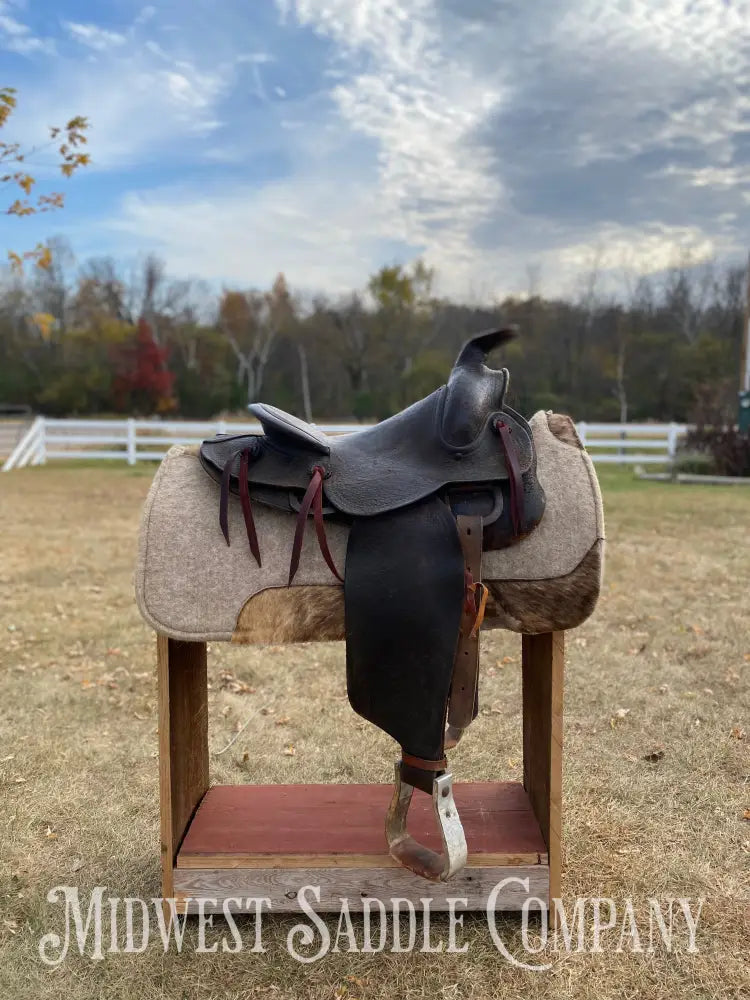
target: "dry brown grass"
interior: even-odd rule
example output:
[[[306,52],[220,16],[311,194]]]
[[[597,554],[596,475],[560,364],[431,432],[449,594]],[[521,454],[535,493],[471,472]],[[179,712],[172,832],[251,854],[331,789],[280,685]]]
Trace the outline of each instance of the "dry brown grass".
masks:
[[[482,917],[467,918],[461,941],[469,944],[468,955],[334,955],[305,968],[286,955],[285,937],[294,920],[277,917],[265,930],[265,955],[164,954],[157,943],[142,956],[112,955],[99,963],[71,956],[54,972],[37,958],[39,936],[61,926],[59,907],[48,905],[45,894],[56,884],[107,885],[113,895],[150,897],[159,893],[154,641],[133,605],[132,574],[139,511],[152,469],[61,467],[15,472],[0,478],[3,533],[0,697],[2,701],[0,995],[7,998],[48,997],[278,997],[516,997],[748,997],[750,823],[741,817],[750,806],[748,680],[750,669],[748,542],[750,491],[634,483],[627,474],[604,474],[609,539],[606,587],[594,618],[569,637],[566,687],[563,891],[570,896],[706,896],[696,955],[659,953],[557,956],[551,973],[525,973],[499,958]],[[255,650],[216,644],[210,654],[211,749],[224,747],[240,723],[262,706],[230,752],[212,760],[214,781],[388,781],[391,753],[388,739],[352,714],[345,699],[344,649],[335,643]],[[458,778],[520,778],[519,637],[495,632],[483,641],[482,713],[453,761]],[[518,921],[510,917],[502,923],[511,950],[521,955]],[[220,679],[226,670],[254,690],[234,693]],[[664,758],[652,765],[642,758],[656,744],[664,746]],[[444,918],[433,918],[439,937],[446,937]]]

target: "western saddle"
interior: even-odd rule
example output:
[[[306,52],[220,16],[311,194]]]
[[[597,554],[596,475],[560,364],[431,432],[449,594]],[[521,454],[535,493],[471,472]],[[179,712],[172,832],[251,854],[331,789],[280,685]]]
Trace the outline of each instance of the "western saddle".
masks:
[[[505,403],[510,373],[486,367],[487,353],[516,336],[516,328],[504,327],[474,336],[461,350],[446,385],[387,420],[358,432],[329,438],[318,429],[268,404],[249,406],[262,425],[264,435],[224,435],[203,443],[200,455],[204,468],[220,485],[219,522],[228,545],[229,493],[239,496],[251,553],[260,566],[261,553],[252,513],[255,501],[296,514],[288,582],[290,586],[298,568],[307,520],[312,516],[321,552],[333,575],[344,585],[347,691],[353,709],[394,738],[402,749],[395,770],[395,788],[385,825],[390,854],[407,868],[431,880],[448,879],[466,864],[467,846],[453,797],[445,750],[454,747],[478,711],[479,632],[487,594],[481,579],[482,551],[512,546],[535,528],[544,514],[545,496],[537,477],[533,438],[527,421]],[[408,810],[414,788],[430,794],[444,849],[438,854],[415,841],[405,829]],[[339,520],[350,526],[345,567],[336,567],[326,540],[325,520]]]

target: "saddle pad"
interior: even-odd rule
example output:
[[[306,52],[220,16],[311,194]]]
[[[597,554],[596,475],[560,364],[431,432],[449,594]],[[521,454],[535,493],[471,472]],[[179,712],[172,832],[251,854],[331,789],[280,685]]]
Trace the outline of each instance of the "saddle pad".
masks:
[[[343,589],[321,558],[312,530],[307,532],[293,587],[285,587],[294,532],[294,517],[259,504],[254,511],[263,565],[259,568],[249,552],[239,498],[231,497],[228,511],[231,547],[227,547],[217,520],[217,486],[200,465],[196,449],[177,445],[168,452],[154,478],[143,510],[135,579],[136,600],[143,619],[157,631],[172,638],[193,641],[285,642],[344,638]],[[512,548],[484,553],[483,578],[491,591],[483,628],[503,627],[520,632],[540,632],[576,627],[592,613],[601,585],[604,530],[601,497],[593,464],[577,439],[571,418],[540,411],[530,421],[538,462],[538,477],[548,498],[544,517],[535,531]],[[348,527],[331,523],[327,528],[330,549],[339,571],[344,568]]]

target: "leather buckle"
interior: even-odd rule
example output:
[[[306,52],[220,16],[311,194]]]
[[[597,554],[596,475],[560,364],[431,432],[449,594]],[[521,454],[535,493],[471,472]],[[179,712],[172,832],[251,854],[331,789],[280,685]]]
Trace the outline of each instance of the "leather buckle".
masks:
[[[432,790],[433,810],[440,832],[444,852],[438,853],[417,842],[406,830],[406,821],[414,787],[402,780],[400,760],[395,766],[394,791],[386,819],[386,835],[390,855],[402,865],[416,874],[432,881],[447,881],[467,864],[468,851],[465,836],[453,795],[451,773],[447,772],[433,779]]]

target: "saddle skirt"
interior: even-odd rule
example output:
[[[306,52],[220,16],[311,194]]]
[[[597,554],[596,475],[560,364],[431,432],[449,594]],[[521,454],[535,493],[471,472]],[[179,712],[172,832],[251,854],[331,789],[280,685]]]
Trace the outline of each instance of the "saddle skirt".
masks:
[[[466,862],[466,845],[453,801],[445,748],[456,743],[478,711],[479,630],[487,594],[481,582],[481,552],[515,544],[540,522],[546,498],[536,475],[536,458],[530,424],[504,402],[510,378],[507,369],[493,370],[485,365],[488,352],[516,335],[515,328],[500,328],[474,336],[461,351],[446,385],[384,422],[356,433],[329,438],[316,427],[260,402],[249,407],[262,424],[264,435],[220,436],[201,445],[200,460],[207,472],[221,484],[218,521],[229,545],[227,513],[230,493],[239,495],[251,552],[260,566],[262,555],[252,513],[253,500],[296,514],[289,578],[290,585],[297,570],[307,519],[312,515],[321,551],[331,571],[344,585],[348,696],[353,709],[392,736],[402,747],[393,800],[385,826],[391,854],[416,873],[431,879],[448,878]],[[443,856],[414,843],[406,832],[406,816],[413,787],[431,794],[444,845]],[[325,518],[345,520],[350,526],[344,575],[332,560],[325,535]]]

